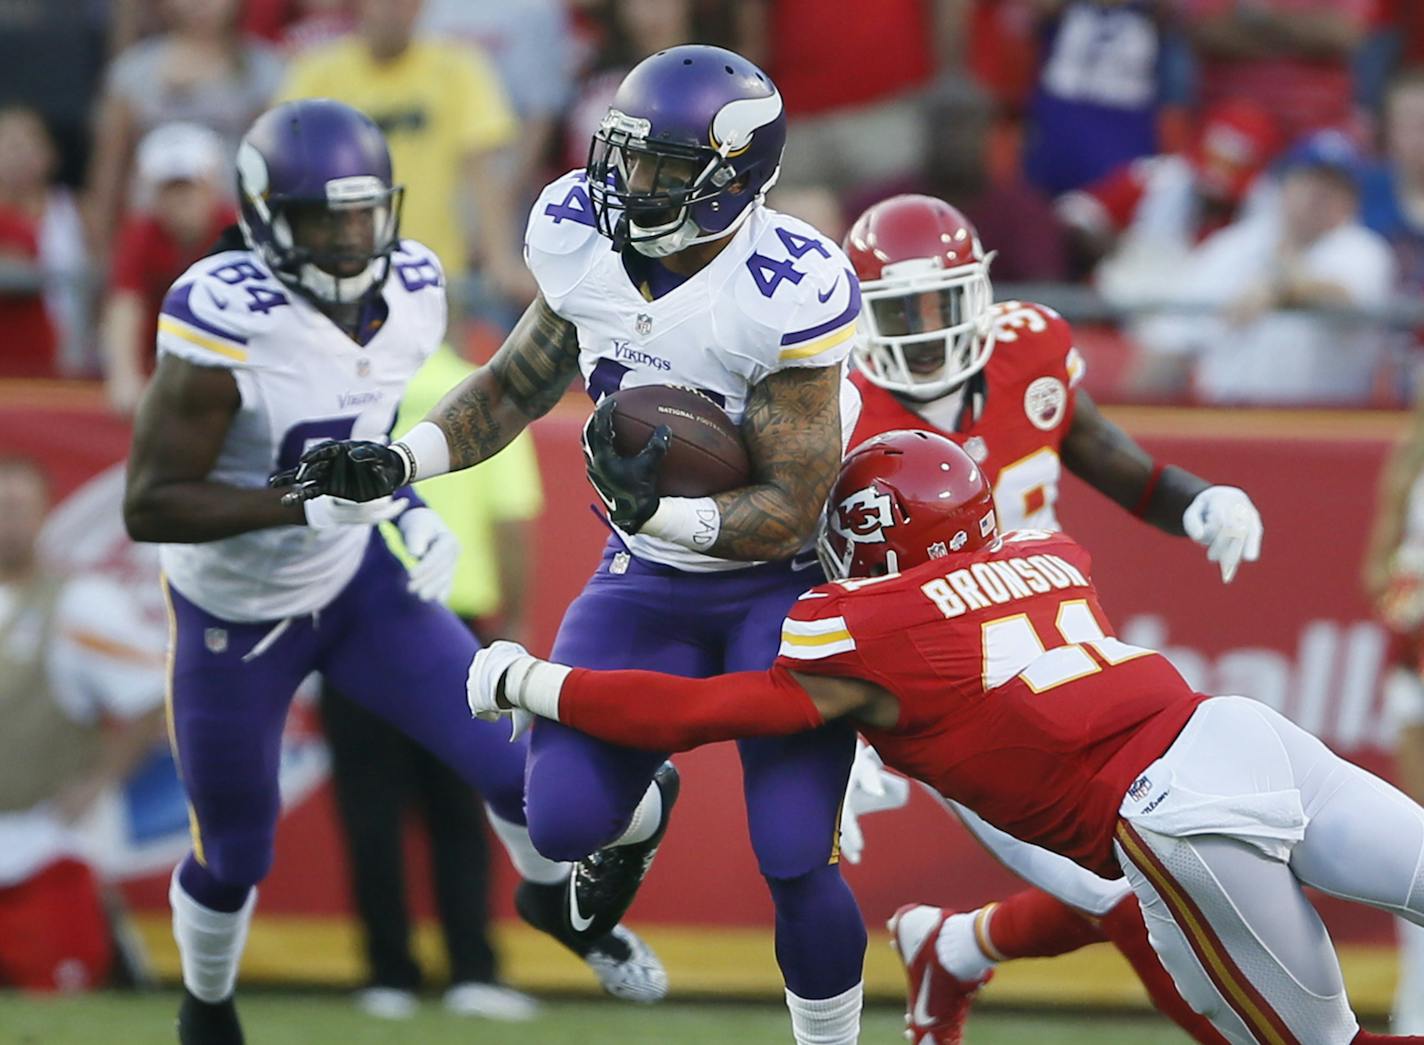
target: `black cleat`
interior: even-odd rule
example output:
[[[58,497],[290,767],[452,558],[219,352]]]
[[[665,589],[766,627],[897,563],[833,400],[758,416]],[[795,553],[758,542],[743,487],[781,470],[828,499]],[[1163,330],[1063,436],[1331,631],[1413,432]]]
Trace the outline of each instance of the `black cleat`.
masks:
[[[671,762],[664,762],[654,775],[653,782],[661,791],[662,805],[661,821],[653,835],[645,841],[619,846],[605,847],[576,863],[570,875],[564,914],[567,932],[576,940],[593,941],[604,937],[617,926],[633,901],[652,863],[670,820],[670,814],[680,792],[679,774]]]
[[[640,1003],[654,1003],[666,996],[668,989],[667,975],[659,959],[638,936],[622,926],[617,926],[604,936],[590,941],[576,938],[570,933],[567,924],[567,883],[544,885],[522,880],[515,893],[515,906],[521,917],[530,925],[557,940],[585,961],[598,978],[604,990],[614,997]]]
[[[206,1003],[185,989],[177,1020],[178,1038],[180,1045],[244,1045],[245,1041],[232,996],[219,1003]]]

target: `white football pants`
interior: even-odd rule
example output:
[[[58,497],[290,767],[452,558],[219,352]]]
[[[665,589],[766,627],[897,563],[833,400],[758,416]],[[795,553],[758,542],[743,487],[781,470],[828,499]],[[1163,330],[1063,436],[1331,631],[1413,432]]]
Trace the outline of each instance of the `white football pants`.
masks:
[[[1387,783],[1333,754],[1321,742],[1263,704],[1241,697],[1219,697],[1204,702],[1163,757],[1146,768],[1134,789],[1141,797],[1124,799],[1117,835],[1116,854],[1142,905],[1151,941],[1184,998],[1233,1042],[1347,1045],[1358,1031],[1327,930],[1303,892],[1302,885],[1383,909],[1424,926],[1424,809]]]
[[[1396,923],[1399,939],[1399,975],[1391,1026],[1393,1034],[1424,1035],[1424,927],[1401,919]]]

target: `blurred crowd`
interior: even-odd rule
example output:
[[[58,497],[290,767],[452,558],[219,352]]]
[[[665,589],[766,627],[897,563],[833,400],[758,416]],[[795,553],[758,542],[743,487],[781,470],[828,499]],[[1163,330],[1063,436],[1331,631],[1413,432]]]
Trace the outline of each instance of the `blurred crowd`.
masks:
[[[465,318],[457,337],[486,352],[534,292],[518,253],[526,203],[551,176],[584,163],[589,138],[626,69],[660,48],[692,40],[730,45],[769,69],[793,120],[775,204],[839,237],[849,215],[886,193],[915,189],[947,197],[978,223],[1003,298],[1022,286],[1078,323],[1100,398],[1396,406],[1410,396],[1424,314],[1414,303],[1424,278],[1424,37],[1424,13],[1402,0],[769,0],[76,0],[65,5],[23,0],[0,7],[0,376],[102,377],[114,410],[132,411],[151,365],[154,317],[165,289],[231,218],[232,163],[241,131],[271,101],[312,93],[337,97],[370,111],[389,136],[406,193],[403,230],[440,253]]]

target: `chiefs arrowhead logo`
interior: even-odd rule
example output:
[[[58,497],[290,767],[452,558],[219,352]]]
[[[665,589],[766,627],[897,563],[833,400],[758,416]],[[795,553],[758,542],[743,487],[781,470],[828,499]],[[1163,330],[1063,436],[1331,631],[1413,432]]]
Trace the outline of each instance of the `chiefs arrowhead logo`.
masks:
[[[892,509],[893,505],[890,496],[871,487],[866,487],[844,498],[831,517],[832,529],[848,541],[866,543],[884,543],[886,539],[883,531],[895,525]]]

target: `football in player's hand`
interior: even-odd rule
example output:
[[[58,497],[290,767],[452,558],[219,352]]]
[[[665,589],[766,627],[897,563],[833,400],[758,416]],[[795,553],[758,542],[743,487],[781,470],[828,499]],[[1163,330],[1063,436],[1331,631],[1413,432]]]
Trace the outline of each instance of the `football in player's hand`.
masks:
[[[624,457],[642,450],[656,426],[667,425],[671,432],[670,446],[659,471],[658,494],[664,496],[704,497],[750,484],[751,475],[750,461],[738,428],[712,400],[697,391],[673,386],[652,385],[625,389],[612,393],[614,448]]]

